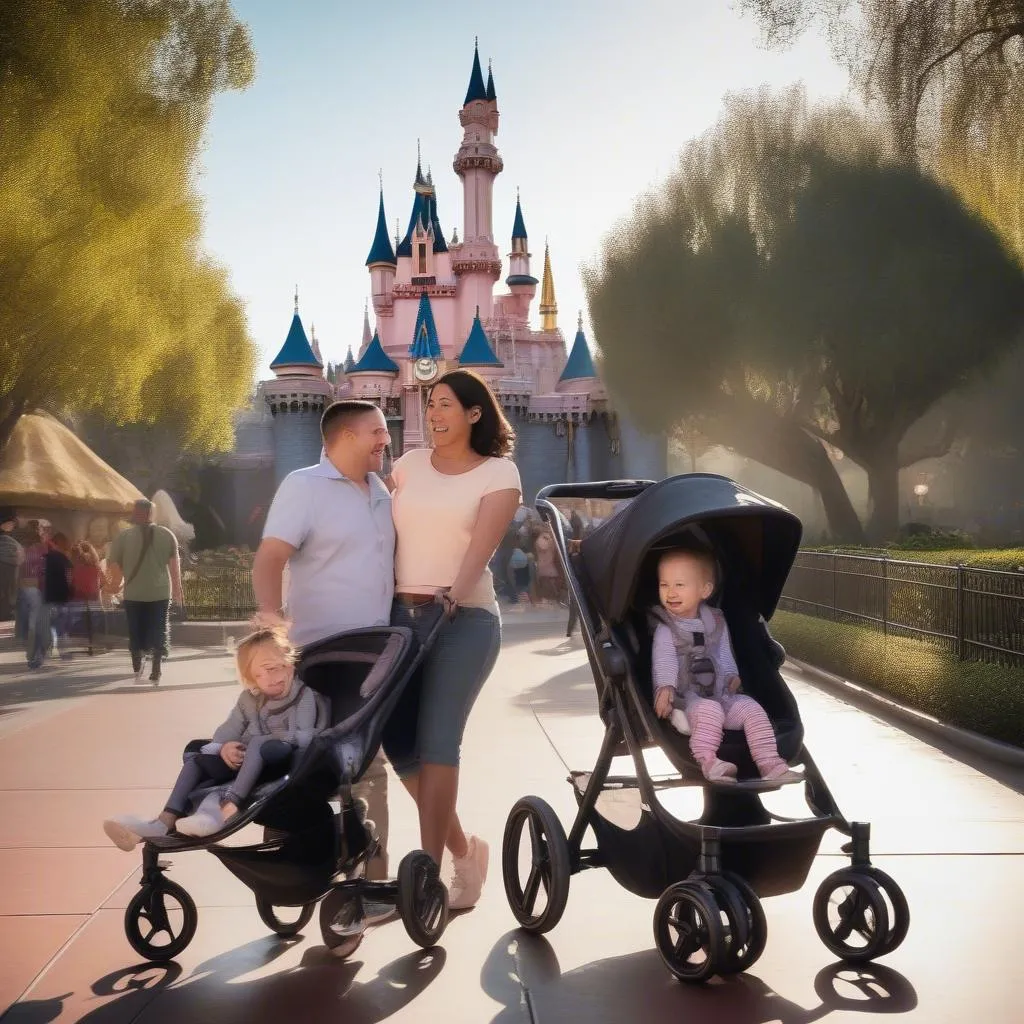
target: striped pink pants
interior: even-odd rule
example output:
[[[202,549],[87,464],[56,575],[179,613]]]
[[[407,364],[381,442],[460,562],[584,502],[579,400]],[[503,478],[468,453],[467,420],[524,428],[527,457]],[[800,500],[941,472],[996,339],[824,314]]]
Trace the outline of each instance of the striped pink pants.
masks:
[[[698,762],[704,768],[715,760],[725,729],[744,731],[752,757],[761,775],[781,763],[772,725],[764,709],[751,697],[740,694],[731,698],[726,709],[714,699],[697,698],[687,703],[686,712],[691,728],[690,748]]]

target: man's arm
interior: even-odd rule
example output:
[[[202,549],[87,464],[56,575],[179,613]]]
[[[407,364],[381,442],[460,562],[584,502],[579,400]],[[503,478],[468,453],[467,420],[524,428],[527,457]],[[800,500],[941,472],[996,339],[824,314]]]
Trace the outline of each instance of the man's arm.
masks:
[[[252,581],[259,614],[263,616],[283,618],[282,582],[284,570],[288,561],[298,549],[285,541],[274,537],[265,537],[261,542],[254,559],[252,570]]]
[[[174,553],[167,563],[171,581],[172,597],[173,601],[179,605],[184,605],[184,601],[181,576],[180,554],[176,547]]]

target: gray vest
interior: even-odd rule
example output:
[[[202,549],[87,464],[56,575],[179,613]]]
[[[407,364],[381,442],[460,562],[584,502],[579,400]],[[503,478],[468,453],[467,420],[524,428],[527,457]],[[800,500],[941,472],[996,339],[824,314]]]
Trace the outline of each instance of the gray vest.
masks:
[[[702,603],[700,616],[704,629],[698,633],[685,628],[669,613],[659,605],[651,610],[652,619],[668,626],[672,634],[679,666],[675,693],[680,697],[690,691],[700,697],[713,698],[718,697],[720,669],[708,651],[716,648],[724,623],[724,617],[720,611]]]

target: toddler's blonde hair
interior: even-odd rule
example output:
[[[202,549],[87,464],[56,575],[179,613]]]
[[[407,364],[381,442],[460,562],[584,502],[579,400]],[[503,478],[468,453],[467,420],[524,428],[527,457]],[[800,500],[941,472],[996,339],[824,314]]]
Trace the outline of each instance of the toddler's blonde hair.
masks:
[[[240,683],[257,696],[259,691],[252,674],[252,662],[260,646],[271,643],[286,661],[294,665],[297,652],[283,627],[260,627],[239,641],[236,653],[236,664]]]

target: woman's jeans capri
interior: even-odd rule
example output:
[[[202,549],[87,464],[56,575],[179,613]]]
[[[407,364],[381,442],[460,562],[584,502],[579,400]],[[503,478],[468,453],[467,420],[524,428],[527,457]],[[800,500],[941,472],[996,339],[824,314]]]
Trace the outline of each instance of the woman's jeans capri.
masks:
[[[418,677],[412,680],[384,729],[383,744],[386,755],[397,775],[403,778],[417,773],[422,763],[458,767],[463,733],[472,708],[497,659],[501,641],[501,620],[490,611],[478,608],[460,608],[454,620],[443,625],[432,648],[425,657]],[[435,606],[427,605],[402,610],[409,616],[419,639],[424,640],[437,613]]]

